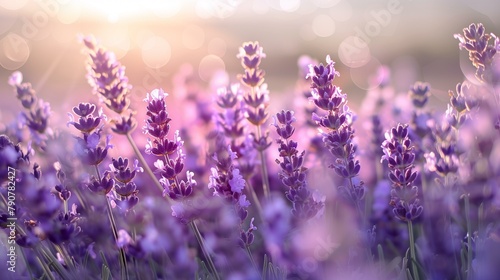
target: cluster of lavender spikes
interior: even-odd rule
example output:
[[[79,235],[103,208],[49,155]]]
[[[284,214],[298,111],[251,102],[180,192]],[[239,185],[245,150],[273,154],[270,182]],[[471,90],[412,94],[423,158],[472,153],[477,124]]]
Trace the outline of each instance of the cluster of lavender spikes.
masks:
[[[347,105],[347,97],[334,82],[337,72],[329,55],[324,65],[306,57],[300,65],[309,64],[307,75],[302,69],[300,83],[310,82],[308,97],[315,108],[304,111],[319,133],[324,149],[335,159],[329,167],[335,171],[317,175],[323,157],[310,157],[309,149],[299,150],[299,142],[292,139],[298,130],[310,129],[311,122],[297,122],[293,110],[281,110],[275,115],[273,124],[279,138],[273,145],[264,130],[269,114],[269,94],[260,65],[265,55],[259,42],[244,42],[238,55],[245,72],[238,77],[241,83],[219,88],[215,102],[220,110],[203,114],[203,127],[195,133],[205,134],[207,141],[198,144],[189,137],[193,130],[186,129],[186,147],[201,147],[199,152],[185,151],[179,130],[171,134],[173,111],[167,111],[167,94],[161,88],[148,92],[142,109],[146,118],[143,132],[149,137],[142,150],[149,156],[145,160],[131,135],[136,125],[129,99],[131,87],[120,63],[91,37],[82,38],[89,57],[87,65],[89,83],[107,108],[120,116],[122,120],[109,120],[95,104],[82,102],[73,108],[68,125],[77,130],[78,136],[64,138],[65,131],[56,131],[57,137],[46,138],[53,129],[49,105],[38,98],[30,84],[22,82],[22,75],[17,72],[8,79],[26,113],[0,133],[0,226],[5,229],[7,242],[18,244],[21,253],[13,279],[26,278],[72,279],[77,275],[83,278],[162,279],[359,279],[362,272],[372,279],[392,279],[406,275],[410,279],[497,279],[500,272],[498,204],[500,174],[497,160],[500,154],[496,120],[500,104],[497,96],[500,73],[497,67],[500,41],[494,34],[487,34],[482,24],[471,24],[458,39],[460,48],[467,49],[481,84],[458,83],[444,115],[425,108],[432,96],[430,85],[421,81],[411,85],[409,93],[399,95],[408,102],[401,106],[389,98],[356,116]],[[112,143],[121,149],[112,149],[109,132],[126,136],[142,165],[116,154],[124,150],[119,141]],[[370,138],[355,138],[359,120],[371,122]],[[363,245],[367,258],[361,256],[359,237],[351,232],[367,232],[370,238]],[[384,67],[378,90],[390,90],[391,83]],[[270,147],[278,150],[276,165],[266,166]],[[39,139],[33,147],[23,136],[23,128]],[[150,186],[151,180],[163,190],[163,197],[156,195]],[[193,161],[200,167],[196,172],[185,171]],[[377,174],[363,165],[368,161],[376,166]],[[57,154],[50,155],[54,145],[62,146]],[[252,187],[262,184],[263,196]],[[351,203],[338,203],[343,195]],[[339,193],[328,190],[340,184]],[[156,166],[156,177],[147,166]],[[143,167],[151,178],[144,178]],[[106,212],[104,219],[95,212]],[[382,113],[381,107],[393,109]],[[404,235],[404,223],[409,229]],[[14,215],[17,222],[11,227]]]

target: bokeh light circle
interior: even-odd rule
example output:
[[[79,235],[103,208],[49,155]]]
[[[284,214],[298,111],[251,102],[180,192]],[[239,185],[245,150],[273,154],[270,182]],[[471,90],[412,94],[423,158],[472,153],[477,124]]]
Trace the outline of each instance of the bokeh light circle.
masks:
[[[204,57],[203,57],[199,64],[198,71],[200,77],[203,81],[208,82],[209,82],[214,74],[220,71],[225,71],[225,64],[223,60],[219,57],[215,55],[208,55]]]
[[[29,57],[30,53],[30,49],[28,44],[26,40],[22,37],[14,33],[10,33],[0,41],[0,45],[1,49],[0,54],[0,65],[4,68],[8,70],[14,70],[18,69],[24,65],[27,61]]]
[[[171,57],[171,47],[169,43],[163,38],[158,36],[153,36],[149,38],[142,44],[141,51],[143,61],[148,67],[153,68],[161,68],[167,64]]]
[[[300,6],[301,2],[300,0],[280,0],[280,9],[286,12],[293,12],[297,10]]]
[[[266,0],[254,0],[252,6],[252,10],[256,13],[260,15],[263,15],[269,12],[269,7],[266,2]]]
[[[335,30],[335,23],[333,19],[330,16],[322,14],[323,15],[318,15],[313,19],[312,26],[313,31],[317,36],[322,37],[328,37],[334,34]]]
[[[212,54],[221,57],[223,57],[225,54],[227,49],[227,45],[225,40],[221,38],[214,38],[208,43],[207,50],[209,54]]]
[[[77,1],[73,1],[65,5],[61,6],[60,5],[60,10],[58,14],[57,13],[57,18],[61,23],[66,24],[72,24],[74,23],[80,18],[81,14],[82,6],[81,8],[81,3]]]
[[[4,8],[8,10],[18,10],[24,7],[28,2],[28,0],[0,0],[0,7]]]
[[[378,86],[379,84],[374,83],[372,77],[377,74],[377,70],[380,68],[381,64],[376,58],[372,57],[367,63],[360,67],[350,69],[350,74],[352,82],[357,86],[362,89],[367,90],[372,89]]]
[[[131,41],[128,30],[127,28],[120,29],[116,29],[110,28],[112,29],[105,30],[102,35],[98,35],[97,37],[102,39],[102,44],[115,53],[117,59],[121,59],[127,54],[130,49]]]
[[[343,64],[351,68],[361,67],[369,62],[371,58],[371,53],[367,43],[360,38],[353,36],[349,36],[344,40],[340,43],[338,52],[339,58]]]
[[[153,11],[156,16],[163,19],[172,17],[179,13],[180,9],[181,11],[183,1],[181,0],[170,0],[166,1],[162,0],[157,0],[154,7]],[[158,7],[160,8],[155,8]]]
[[[312,0],[312,1],[316,7],[321,8],[330,8],[334,6],[342,0]]]
[[[329,13],[332,18],[336,21],[340,22],[344,22],[350,20],[353,16],[353,9],[351,5],[348,1],[343,1],[334,6],[336,7],[332,9],[331,8]]]
[[[201,47],[203,44],[205,40],[205,34],[204,30],[200,27],[196,25],[189,25],[183,30],[182,35],[182,42],[185,47],[189,49],[195,50]]]

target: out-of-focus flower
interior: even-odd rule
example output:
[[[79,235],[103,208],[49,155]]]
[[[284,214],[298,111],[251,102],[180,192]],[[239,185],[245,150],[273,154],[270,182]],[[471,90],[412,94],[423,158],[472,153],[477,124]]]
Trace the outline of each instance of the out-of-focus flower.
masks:
[[[455,34],[454,37],[459,40],[459,45],[460,49],[466,49],[469,53],[469,58],[476,70],[476,77],[483,81],[497,86],[500,82],[500,77],[493,67],[494,67],[493,63],[495,54],[500,50],[500,40],[493,34],[489,34],[485,32],[485,29],[482,23],[477,24],[473,23],[468,26],[469,27],[463,29],[463,34]],[[493,39],[493,44],[489,44],[491,39]]]
[[[27,112],[22,112],[22,123],[28,127],[35,142],[38,146],[44,147],[48,136],[53,134],[52,130],[49,125],[49,119],[51,112],[50,104],[38,98],[30,83],[22,83],[23,77],[22,73],[16,70],[9,78],[9,83],[16,91],[17,97]]]
[[[410,86],[409,95],[415,107],[420,108],[424,107],[428,100],[428,98],[430,94],[430,85],[427,83],[420,82],[416,82],[411,88]]]

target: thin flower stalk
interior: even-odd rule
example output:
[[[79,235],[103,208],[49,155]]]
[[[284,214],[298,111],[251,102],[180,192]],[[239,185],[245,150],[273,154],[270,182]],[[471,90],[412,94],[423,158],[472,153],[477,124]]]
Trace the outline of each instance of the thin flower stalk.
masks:
[[[194,179],[194,172],[187,171],[185,180],[180,179],[179,174],[183,171],[185,156],[183,152],[183,142],[179,135],[179,131],[176,131],[172,140],[167,137],[170,131],[170,124],[171,119],[168,113],[165,98],[169,95],[161,89],[154,89],[144,100],[147,104],[147,116],[146,123],[143,128],[143,132],[151,138],[146,146],[146,153],[159,157],[154,164],[157,169],[156,172],[160,175],[160,179],[157,179],[163,188],[163,195],[168,197],[173,200],[172,211],[172,215],[190,226],[197,240],[208,263],[210,270],[216,279],[220,279],[217,271],[211,257],[210,253],[198,228],[195,219],[199,214],[194,208],[192,200],[197,183]]]
[[[268,138],[269,132],[263,134],[262,127],[266,122],[268,118],[267,108],[269,103],[267,84],[264,83],[264,71],[259,68],[262,58],[265,58],[265,54],[260,46],[258,42],[245,42],[241,48],[237,56],[241,61],[244,70],[244,74],[240,75],[241,82],[251,90],[244,96],[244,101],[246,105],[245,114],[248,121],[256,127],[256,131],[253,135],[255,148],[259,153],[264,197],[268,198],[270,194],[269,178],[266,158],[264,152],[271,144]]]
[[[102,128],[106,116],[100,111],[98,116],[93,116],[96,109],[95,104],[85,103],[81,103],[73,108],[73,113],[77,115],[79,119],[75,120],[73,114],[68,113],[70,120],[67,124],[73,126],[82,133],[82,136],[77,138],[76,149],[77,153],[85,164],[90,166],[94,166],[97,177],[92,177],[88,185],[89,190],[97,194],[104,195],[106,201],[107,213],[115,242],[118,241],[117,227],[112,208],[110,204],[111,196],[110,192],[116,191],[116,183],[114,178],[112,178],[110,171],[106,171],[102,175],[99,169],[99,165],[105,160],[109,149],[113,147],[110,143],[110,134],[106,138],[106,143],[103,148],[100,144],[101,140]],[[120,261],[121,267],[121,275],[122,279],[128,279],[128,271],[126,257],[123,248],[119,248]]]
[[[354,135],[354,130],[352,127],[355,115],[347,105],[347,95],[342,93],[341,89],[333,84],[334,77],[340,74],[335,70],[334,63],[328,55],[326,61],[326,65],[321,64],[309,66],[310,70],[306,77],[311,80],[311,99],[321,113],[321,115],[313,113],[312,118],[319,127],[320,134],[325,146],[328,150],[336,159],[329,167],[335,170],[336,174],[345,179],[348,183],[348,187],[340,186],[339,190],[343,193],[345,197],[352,201],[355,205],[361,218],[365,220],[360,204],[365,194],[364,182],[358,179],[358,175],[361,168],[359,161],[355,159],[355,155],[357,147],[353,141]]]
[[[390,204],[393,208],[393,213],[396,218],[407,223],[410,245],[410,251],[412,267],[412,274],[415,279],[419,279],[419,275],[416,263],[417,262],[415,248],[413,225],[413,221],[419,217],[423,213],[423,208],[418,197],[418,187],[414,185],[418,172],[413,170],[415,158],[414,148],[409,137],[408,125],[399,124],[385,134],[386,139],[382,144],[383,155],[380,161],[386,161],[389,168],[389,172],[388,176],[392,184],[391,197]]]
[[[247,188],[244,189],[252,195],[253,202],[256,207],[260,217],[262,217],[262,208],[257,195],[249,179],[253,175],[253,171],[256,164],[255,155],[255,151],[253,147],[246,137],[248,130],[248,126],[245,121],[244,110],[243,94],[239,84],[235,84],[229,87],[223,87],[217,90],[217,97],[215,101],[220,110],[213,117],[215,125],[216,140],[220,138],[219,134],[224,135],[227,140],[230,141],[230,149],[235,153],[237,158],[235,164],[239,171],[245,179]]]

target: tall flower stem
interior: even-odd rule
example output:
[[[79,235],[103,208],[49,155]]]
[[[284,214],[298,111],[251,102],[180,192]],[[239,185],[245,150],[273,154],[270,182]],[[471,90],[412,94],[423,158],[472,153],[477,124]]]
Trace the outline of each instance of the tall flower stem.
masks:
[[[412,266],[413,278],[416,280],[420,280],[417,265],[416,251],[415,247],[414,232],[413,227],[412,220],[408,220],[407,223],[408,227],[409,241],[410,250],[411,262]]]
[[[252,185],[250,180],[246,179],[246,183],[247,185],[256,209],[261,220],[262,221],[264,221],[263,216],[263,212],[262,207],[259,200],[254,188]]]
[[[256,271],[260,271],[259,270],[254,259],[249,246],[245,246],[246,251],[252,264],[252,265]]]
[[[163,192],[163,188],[155,176],[151,169],[142,155],[134,141],[131,136],[130,133],[127,133],[126,136],[133,150],[144,169],[148,175],[149,176],[160,191],[162,194]]]
[[[208,265],[208,266],[216,280],[221,280],[220,276],[219,276],[212,259],[205,244],[203,237],[202,237],[200,232],[195,221],[190,221],[189,225],[195,236],[198,242],[207,261]]]
[[[472,279],[472,238],[471,233],[472,235],[472,229],[470,217],[470,205],[469,196],[467,193],[464,197],[465,209],[465,214],[467,229],[467,279]]]
[[[113,235],[116,243],[118,240],[118,234],[114,217],[110,203],[108,198],[106,196],[106,204],[108,215],[111,224]],[[121,269],[121,279],[129,279],[127,266],[127,262],[125,254],[125,253],[122,247],[119,250]]]
[[[259,155],[261,163],[260,168],[261,166],[261,171],[263,187],[264,196],[266,199],[269,198],[270,192],[270,188],[268,172],[267,163],[264,152],[260,150],[259,151]],[[257,139],[261,139],[262,134],[260,126],[257,126]]]
[[[110,203],[109,199],[105,196],[107,211],[109,222],[110,220],[111,227],[115,242],[119,241],[118,240],[118,233],[117,229],[116,224]],[[120,248],[119,250],[121,269],[121,279],[129,279],[128,275],[127,262],[125,254],[123,248]],[[99,181],[101,181],[101,176],[98,168],[95,164],[96,173],[98,177]]]

